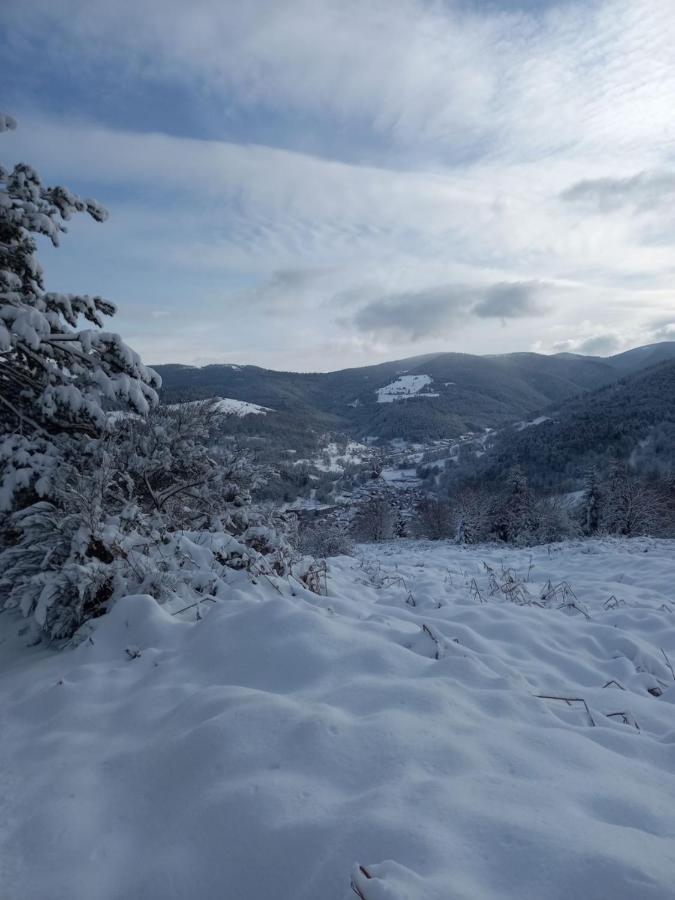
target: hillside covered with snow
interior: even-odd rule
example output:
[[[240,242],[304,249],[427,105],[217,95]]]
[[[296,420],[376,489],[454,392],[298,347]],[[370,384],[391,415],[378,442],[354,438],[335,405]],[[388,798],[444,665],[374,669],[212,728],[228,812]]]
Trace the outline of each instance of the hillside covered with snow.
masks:
[[[175,616],[147,596],[128,596],[94,626],[75,650],[27,649],[10,612],[0,617],[0,787],[4,811],[0,829],[2,895],[30,900],[96,900],[195,898],[202,900],[344,900],[356,896],[370,900],[670,900],[675,876],[675,605],[673,591],[673,541],[580,541],[526,550],[409,541],[361,547],[360,556],[329,559],[325,597],[310,593],[294,579],[257,579],[231,570],[228,598],[203,606],[200,622],[192,610]]]
[[[378,403],[390,403],[399,400],[403,400],[413,397],[428,397],[435,398],[440,395],[436,392],[428,391],[424,389],[431,385],[432,381],[431,377],[423,374],[413,375],[402,374],[393,382],[380,388],[376,391]]]
[[[225,398],[218,397],[210,399],[212,411],[229,416],[234,416],[240,418],[250,415],[264,415],[271,411],[269,408],[245,401],[231,398]],[[202,401],[188,401],[188,406],[190,403],[196,404]],[[177,408],[178,404],[172,404],[171,408]]]

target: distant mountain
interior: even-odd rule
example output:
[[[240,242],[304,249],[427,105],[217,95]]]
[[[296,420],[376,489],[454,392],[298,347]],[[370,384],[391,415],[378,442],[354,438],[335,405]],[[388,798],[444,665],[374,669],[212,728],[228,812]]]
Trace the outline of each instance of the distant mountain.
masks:
[[[163,399],[168,402],[214,396],[225,396],[267,407],[287,417],[300,417],[307,427],[340,430],[356,437],[403,438],[411,440],[427,440],[495,427],[517,419],[526,418],[544,408],[615,381],[621,373],[611,360],[565,354],[550,356],[532,353],[481,356],[453,353],[441,353],[326,373],[298,373],[273,371],[254,366],[212,365],[200,368],[176,365],[155,366],[163,379]]]
[[[499,478],[505,470],[516,464],[520,465],[534,482],[547,486],[553,486],[567,480],[570,486],[581,478],[587,466],[593,463],[603,468],[613,456],[629,460],[643,470],[663,473],[675,471],[675,358],[641,371],[634,372],[614,383],[568,400],[547,412],[547,417],[538,424],[523,428],[506,428],[497,436],[495,445],[479,465],[486,478]],[[634,356],[620,355],[617,368],[634,366],[639,358],[654,359],[653,353],[628,352]]]
[[[556,356],[562,359],[594,359],[601,363],[608,365],[622,375],[627,375],[667,361],[675,359],[675,341],[668,341],[639,347],[628,350],[610,357],[592,357],[569,353],[561,353]]]
[[[615,368],[625,374],[636,372],[655,365],[662,362],[666,362],[675,359],[675,342],[664,342],[632,349],[616,355],[609,359],[610,364]]]

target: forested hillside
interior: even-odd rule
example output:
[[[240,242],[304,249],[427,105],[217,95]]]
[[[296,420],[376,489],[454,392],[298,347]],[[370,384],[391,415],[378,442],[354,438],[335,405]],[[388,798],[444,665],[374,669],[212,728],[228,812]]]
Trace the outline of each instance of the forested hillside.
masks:
[[[612,382],[618,375],[609,361],[579,356],[548,356],[531,353],[521,353],[486,357],[449,353],[394,361],[383,364],[328,373],[296,373],[272,371],[253,366],[214,365],[201,368],[169,365],[155,367],[163,379],[163,399],[167,402],[216,396],[230,397],[259,404],[287,414],[301,416],[307,426],[343,430],[357,437],[370,436],[416,440],[435,439],[483,429],[528,416],[545,406]],[[400,398],[390,403],[378,402],[378,391],[401,377],[428,376],[428,388],[424,393]]]
[[[550,418],[540,424],[522,429],[510,428],[499,433],[492,451],[486,458],[483,468],[486,475],[497,479],[504,469],[516,464],[520,465],[534,482],[544,486],[554,486],[567,482],[571,487],[591,464],[603,469],[611,458],[625,459],[644,472],[663,474],[673,470],[675,462],[675,361],[669,361],[622,379],[616,383],[568,401],[557,408],[547,411]]]

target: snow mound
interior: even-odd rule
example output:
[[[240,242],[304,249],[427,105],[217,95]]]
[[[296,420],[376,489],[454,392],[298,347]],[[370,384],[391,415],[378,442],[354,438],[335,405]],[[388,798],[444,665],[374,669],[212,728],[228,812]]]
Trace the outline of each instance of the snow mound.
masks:
[[[229,594],[197,622],[180,621],[143,595],[125,598],[75,650],[55,654],[36,648],[12,655],[14,620],[0,616],[0,798],[0,866],[4,893],[27,900],[98,900],[192,898],[203,900],[497,900],[671,900],[675,864],[675,624],[672,586],[674,541],[583,541],[525,551],[401,541],[362,549],[362,559],[330,559],[327,596],[312,595],[295,581],[255,579],[233,571]]]
[[[381,388],[376,391],[378,403],[389,403],[399,400],[404,400],[413,396],[422,397],[438,397],[439,393],[427,392],[423,392],[424,388],[432,383],[432,378],[427,375],[401,375],[393,382]]]

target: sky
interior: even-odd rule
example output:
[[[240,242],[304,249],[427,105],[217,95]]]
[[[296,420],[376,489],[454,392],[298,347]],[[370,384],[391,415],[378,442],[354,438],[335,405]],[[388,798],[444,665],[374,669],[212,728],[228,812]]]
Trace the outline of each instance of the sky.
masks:
[[[119,307],[110,325],[150,362],[254,364],[284,370],[323,371],[442,351],[481,353],[568,351],[604,355],[675,336],[675,0],[98,0],[2,0],[0,7],[0,109],[18,120],[18,130],[0,135],[0,159],[5,166],[26,160],[47,181],[101,201],[111,214],[104,224],[76,217],[58,249],[40,248],[48,289],[104,295]]]

